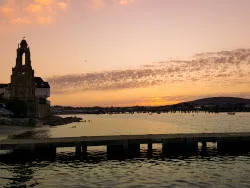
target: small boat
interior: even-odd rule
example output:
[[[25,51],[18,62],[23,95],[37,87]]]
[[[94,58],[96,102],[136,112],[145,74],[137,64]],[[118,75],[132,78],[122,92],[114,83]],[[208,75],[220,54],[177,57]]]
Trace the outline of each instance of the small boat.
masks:
[[[235,112],[228,112],[228,115],[235,115]]]

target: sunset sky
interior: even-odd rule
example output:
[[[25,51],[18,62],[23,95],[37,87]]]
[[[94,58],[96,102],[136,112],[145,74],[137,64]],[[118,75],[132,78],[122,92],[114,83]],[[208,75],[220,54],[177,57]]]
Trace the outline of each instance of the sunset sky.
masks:
[[[0,0],[0,33],[1,37],[0,78],[0,83],[10,83],[11,68],[15,65],[17,44],[25,37],[30,47],[32,64],[36,76],[41,76],[51,84],[51,95],[50,99],[53,105],[94,106],[161,105],[214,96],[230,96],[250,98],[250,0],[244,0],[92,0]]]

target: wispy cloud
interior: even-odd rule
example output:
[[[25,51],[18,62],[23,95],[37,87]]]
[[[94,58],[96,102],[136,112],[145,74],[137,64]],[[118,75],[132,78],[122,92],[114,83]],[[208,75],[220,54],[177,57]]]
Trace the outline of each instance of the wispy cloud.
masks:
[[[136,0],[120,0],[119,3],[121,5],[125,5],[131,3],[132,3]]]
[[[70,0],[4,0],[2,4],[0,6],[0,14],[4,17],[3,21],[4,23],[15,24],[47,24],[52,22],[61,13],[67,11],[68,6],[70,2]]]
[[[111,3],[116,4],[123,5],[127,5],[135,2],[135,0],[88,0],[88,8],[92,10],[98,10],[106,5]]]
[[[80,2],[69,0],[3,0],[3,3],[0,4],[0,17],[3,17],[2,23],[15,24],[47,24],[51,23],[56,20],[56,18],[67,11],[70,4],[78,3]],[[77,6],[82,5],[91,10],[98,10],[110,3],[114,4],[123,5],[127,5],[136,1],[134,0],[84,0]]]
[[[48,80],[53,87],[52,93],[67,93],[79,91],[106,91],[139,88],[146,88],[156,86],[173,84],[177,85],[181,83],[192,84],[210,84],[223,87],[224,86],[250,83],[249,72],[250,74],[250,49],[236,49],[238,50],[220,52],[197,54],[191,61],[177,60],[163,61],[141,66],[139,69],[121,70],[117,70],[102,72],[60,76],[48,78]]]
[[[97,10],[103,7],[104,5],[104,1],[102,0],[89,0],[88,4],[88,8],[92,10]]]
[[[32,22],[29,18],[25,17],[19,17],[11,19],[10,23],[13,24],[17,24],[15,25],[22,24],[31,24]]]

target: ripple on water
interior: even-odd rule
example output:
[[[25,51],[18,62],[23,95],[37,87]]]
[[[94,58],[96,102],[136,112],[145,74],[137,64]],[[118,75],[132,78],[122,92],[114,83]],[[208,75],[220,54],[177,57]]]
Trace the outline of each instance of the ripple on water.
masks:
[[[104,160],[84,162],[73,160],[62,160],[62,158],[57,158],[54,162],[44,161],[38,161],[16,164],[0,163],[0,178],[1,176],[0,186],[5,187],[28,185],[31,184],[36,187],[87,187],[144,187],[210,187],[216,185],[216,187],[247,187],[250,183],[249,177],[250,175],[250,154],[238,156],[214,156],[207,158],[203,158],[199,156],[168,158],[157,157],[148,159],[146,158],[140,158],[121,160]],[[67,152],[61,155],[67,155]]]

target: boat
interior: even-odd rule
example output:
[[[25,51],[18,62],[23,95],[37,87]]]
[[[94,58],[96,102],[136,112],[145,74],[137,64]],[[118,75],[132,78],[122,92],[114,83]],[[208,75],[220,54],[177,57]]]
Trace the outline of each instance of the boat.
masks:
[[[235,115],[235,112],[228,112],[228,115]]]

